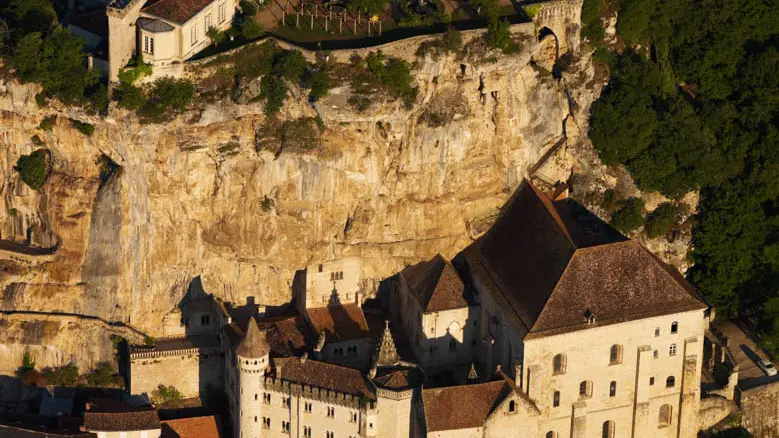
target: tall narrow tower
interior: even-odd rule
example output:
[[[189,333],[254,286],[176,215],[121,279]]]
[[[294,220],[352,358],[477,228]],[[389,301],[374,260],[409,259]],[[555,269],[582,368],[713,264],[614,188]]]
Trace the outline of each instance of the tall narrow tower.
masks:
[[[237,346],[235,352],[238,366],[239,392],[239,408],[235,414],[239,417],[235,422],[239,427],[234,432],[235,437],[252,438],[261,438],[262,434],[263,392],[265,372],[269,366],[269,355],[270,349],[264,334],[260,332],[254,317],[249,319],[246,331],[246,335],[242,342]]]

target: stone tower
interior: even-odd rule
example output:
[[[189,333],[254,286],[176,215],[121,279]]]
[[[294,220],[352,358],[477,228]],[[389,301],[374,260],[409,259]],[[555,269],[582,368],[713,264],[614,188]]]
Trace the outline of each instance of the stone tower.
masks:
[[[248,323],[245,337],[235,350],[238,367],[238,381],[240,389],[238,396],[240,412],[236,415],[238,428],[234,432],[235,436],[241,436],[245,438],[260,438],[262,434],[262,429],[263,397],[264,378],[265,372],[269,366],[269,356],[270,348],[264,335],[260,331],[253,316]]]
[[[383,366],[388,366],[395,365],[399,362],[399,358],[394,341],[389,328],[389,321],[385,320],[385,328],[381,338],[381,340],[376,353],[375,365],[380,367]]]

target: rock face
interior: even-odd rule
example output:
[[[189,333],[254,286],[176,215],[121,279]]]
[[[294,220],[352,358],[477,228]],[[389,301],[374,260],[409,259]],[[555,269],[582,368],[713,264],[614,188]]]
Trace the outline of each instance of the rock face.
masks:
[[[163,317],[179,303],[193,279],[200,277],[204,290],[228,301],[243,302],[251,295],[264,305],[289,302],[294,272],[313,262],[355,255],[363,260],[363,277],[378,279],[391,275],[407,264],[432,257],[437,251],[449,258],[483,232],[521,179],[543,161],[548,174],[566,181],[577,161],[544,156],[559,149],[576,150],[583,141],[578,126],[586,126],[586,115],[603,82],[593,79],[588,56],[580,56],[578,68],[585,73],[579,89],[565,90],[570,78],[559,81],[539,65],[547,61],[549,38],[539,42],[532,24],[513,28],[524,43],[519,54],[416,56],[419,39],[394,43],[382,49],[413,62],[419,97],[409,110],[399,102],[378,102],[361,114],[348,106],[349,87],[337,88],[315,106],[308,104],[302,91],[293,89],[281,115],[283,120],[320,116],[325,126],[318,148],[305,152],[281,149],[279,154],[259,145],[266,119],[260,103],[234,104],[226,101],[205,105],[163,125],[139,125],[137,117],[114,107],[104,120],[69,108],[38,108],[34,101],[35,87],[6,81],[0,87],[0,287],[3,310],[28,310],[89,315],[130,325],[153,335],[161,334]],[[40,193],[26,188],[13,168],[19,156],[37,149],[29,138],[36,135],[43,139],[52,156],[52,172]],[[104,153],[122,168],[101,182],[99,158]],[[95,124],[95,133],[89,138],[70,126],[68,116]],[[54,114],[59,115],[50,132],[38,128],[42,118]],[[479,31],[465,34],[466,46],[480,38]],[[77,350],[53,356],[57,361],[76,356]],[[566,40],[566,47],[575,52],[579,42]],[[564,34],[578,34],[575,20]],[[332,54],[347,60],[350,51]]]

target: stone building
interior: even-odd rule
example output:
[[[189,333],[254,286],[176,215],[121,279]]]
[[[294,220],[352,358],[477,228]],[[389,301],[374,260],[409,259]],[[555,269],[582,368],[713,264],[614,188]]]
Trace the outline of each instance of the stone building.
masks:
[[[293,285],[293,303],[271,311],[257,305],[237,309],[212,297],[191,297],[166,319],[166,332],[175,336],[146,349],[133,348],[132,382],[143,382],[138,373],[160,374],[178,365],[164,362],[165,345],[210,336],[213,355],[223,362],[220,371],[198,375],[221,380],[229,400],[233,436],[242,438],[277,437],[545,437],[691,437],[697,433],[703,337],[712,312],[683,277],[637,243],[627,239],[568,199],[553,200],[526,182],[510,200],[492,228],[450,262],[439,256],[406,268],[387,281],[389,298],[365,301],[359,260],[349,259],[314,264],[299,272]],[[157,365],[140,363],[143,354],[156,354]],[[217,323],[217,332],[203,322],[206,316]]]
[[[212,27],[221,31],[231,27],[238,0],[113,0],[104,8],[73,18],[69,26],[72,32],[86,40],[85,50],[91,53],[96,66],[112,81],[118,80],[118,73],[135,55],[142,55],[145,62],[160,66],[181,62],[190,58],[211,44],[206,32]]]

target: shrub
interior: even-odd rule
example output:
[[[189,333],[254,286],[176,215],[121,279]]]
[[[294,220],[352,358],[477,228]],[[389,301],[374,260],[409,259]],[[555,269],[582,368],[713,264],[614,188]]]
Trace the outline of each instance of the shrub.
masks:
[[[512,47],[512,41],[509,29],[509,22],[505,19],[492,18],[489,23],[486,38],[487,46],[494,49],[499,49],[505,52],[510,50]]]
[[[265,110],[266,114],[272,114],[278,112],[282,107],[287,96],[287,89],[283,79],[275,75],[265,75],[262,79],[261,86],[260,99],[266,99]]]
[[[625,201],[622,208],[612,214],[612,225],[620,231],[624,233],[628,233],[640,227],[644,221],[643,212],[644,202],[642,199],[633,197]]]
[[[71,363],[58,368],[47,368],[42,371],[42,375],[48,384],[60,386],[73,386],[77,383],[79,375],[78,368],[75,364]]]
[[[120,71],[118,75],[121,84],[126,84],[131,85],[141,78],[152,74],[152,68],[151,64],[145,63],[141,55],[139,55],[130,62],[128,66]]]
[[[307,62],[300,51],[296,50],[284,50],[275,56],[273,66],[273,72],[289,80],[300,80],[305,72]]]
[[[31,140],[34,145],[38,147],[41,147],[45,145],[45,142],[37,135],[33,135],[35,136],[31,137]]]
[[[267,212],[271,211],[274,205],[274,201],[266,196],[261,202],[261,207],[263,211]]]
[[[678,220],[679,208],[672,203],[667,202],[658,206],[649,216],[645,225],[645,231],[648,237],[653,238],[665,235],[670,229],[676,225]]]
[[[614,207],[616,203],[616,192],[612,189],[608,189],[604,192],[601,206],[607,211],[611,211]]]
[[[242,0],[239,2],[239,6],[243,15],[247,17],[250,17],[256,14],[258,10],[257,6],[255,2],[251,0]]]
[[[107,110],[109,102],[109,98],[107,88],[104,84],[100,83],[89,96],[89,100],[91,101],[93,110],[98,113],[105,114]]]
[[[119,101],[119,106],[130,110],[137,111],[146,103],[146,98],[142,89],[126,83],[122,83],[118,89]]]
[[[113,366],[108,362],[101,362],[92,372],[87,375],[87,382],[90,387],[117,387],[122,385],[122,378],[116,374]]]
[[[214,46],[217,46],[223,42],[226,38],[226,34],[213,26],[208,29],[207,34],[208,37],[211,41]]]
[[[167,386],[160,384],[152,393],[151,400],[157,406],[172,407],[176,407],[182,402],[182,394],[173,386]]]
[[[52,130],[54,124],[56,120],[56,115],[50,115],[42,119],[39,125],[39,128],[48,131]]]
[[[156,80],[151,91],[151,98],[157,98],[163,107],[172,109],[177,112],[185,110],[194,97],[195,89],[194,85],[190,82],[184,79],[174,79],[166,77]]]
[[[83,122],[75,119],[71,119],[70,122],[73,127],[84,135],[89,136],[93,134],[95,129],[93,125],[86,122]]]
[[[45,149],[39,149],[28,155],[21,155],[14,168],[20,175],[22,181],[34,190],[40,190],[44,183],[48,174],[49,168],[49,152]]]
[[[451,26],[449,26],[446,32],[442,36],[442,46],[446,51],[453,52],[459,52],[462,47],[463,43],[461,33],[456,29]]]
[[[318,100],[327,95],[331,86],[330,78],[327,72],[322,69],[311,74],[307,81],[307,85],[310,89],[309,98],[314,101]]]
[[[46,105],[46,100],[47,100],[45,92],[40,92],[35,95],[35,99],[36,103],[39,107],[42,107]]]
[[[35,369],[36,362],[33,354],[26,348],[22,357],[22,363],[18,371],[18,373],[20,376],[27,372]]]
[[[320,126],[316,118],[312,117],[304,117],[294,120],[288,120],[283,123],[281,129],[281,151],[304,151],[316,148],[320,143]]]
[[[246,18],[241,25],[241,33],[244,38],[248,40],[256,39],[265,34],[264,29],[262,25],[256,22],[251,18]]]
[[[150,346],[150,347],[155,345],[155,340],[153,337],[146,335],[144,337],[144,345],[146,346]]]

